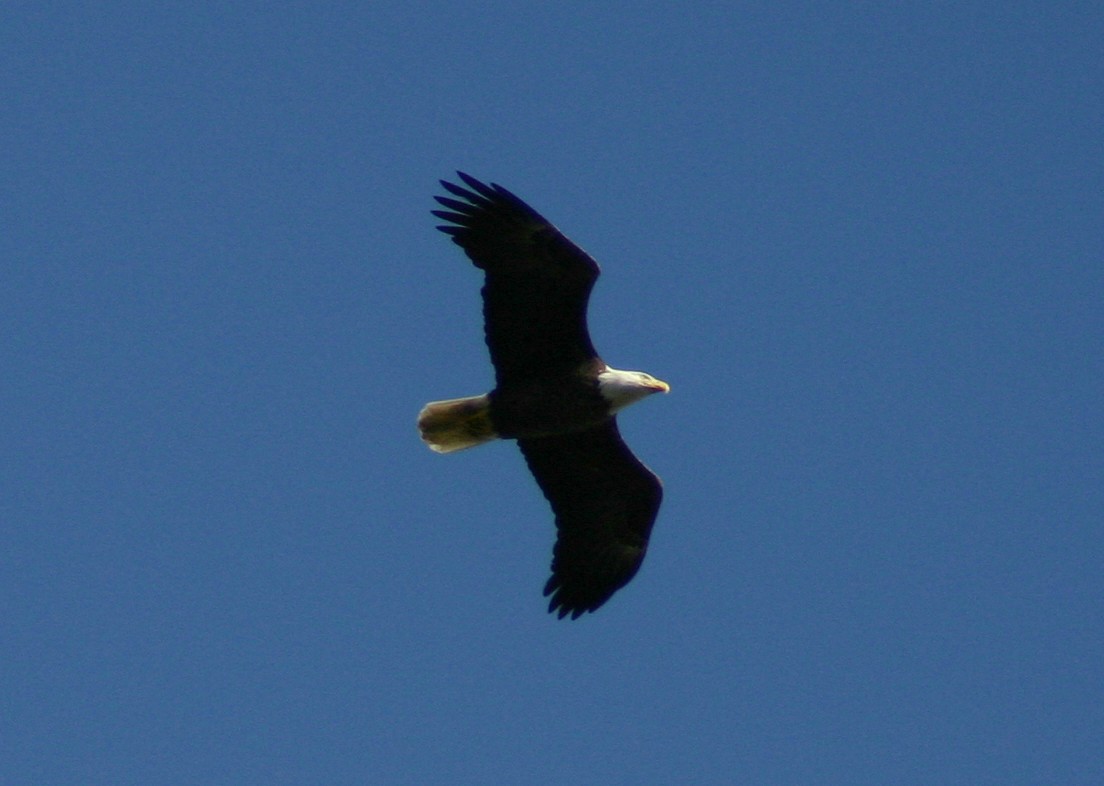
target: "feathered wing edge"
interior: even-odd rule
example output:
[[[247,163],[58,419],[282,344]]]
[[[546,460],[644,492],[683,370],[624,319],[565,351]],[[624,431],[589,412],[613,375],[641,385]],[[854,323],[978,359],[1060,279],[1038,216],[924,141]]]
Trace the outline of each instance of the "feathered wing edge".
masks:
[[[452,223],[437,226],[460,246],[475,266],[486,273],[482,292],[485,335],[499,386],[538,377],[553,366],[565,369],[578,366],[597,355],[589,334],[586,315],[590,292],[600,272],[596,262],[520,198],[497,184],[487,185],[461,172],[457,175],[468,188],[441,181],[449,196],[436,196],[437,202],[448,210],[432,210],[434,216]]]
[[[457,170],[457,176],[468,186],[469,190],[445,180],[439,180],[440,185],[451,194],[462,199],[458,200],[438,195],[435,200],[443,206],[450,211],[432,210],[434,216],[452,223],[436,226],[439,231],[454,236],[463,234],[472,218],[482,212],[509,209],[533,223],[548,224],[547,220],[525,202],[510,191],[496,183],[486,184],[463,172]]]
[[[635,576],[644,558],[648,541],[662,498],[661,480],[636,458],[622,440],[614,417],[605,424],[586,431],[546,438],[518,440],[518,444],[532,472],[554,512],[558,534],[553,554],[552,573],[543,591],[550,598],[548,610],[562,618],[568,615],[573,619],[597,609]]]

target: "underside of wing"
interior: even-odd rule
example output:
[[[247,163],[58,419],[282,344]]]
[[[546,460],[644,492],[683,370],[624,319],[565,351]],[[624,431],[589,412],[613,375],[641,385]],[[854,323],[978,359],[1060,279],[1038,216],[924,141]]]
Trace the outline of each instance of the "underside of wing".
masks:
[[[518,197],[496,184],[487,185],[463,173],[457,173],[468,189],[445,181],[441,184],[452,196],[435,197],[446,210],[433,210],[434,215],[450,223],[437,228],[451,236],[477,267],[486,272],[483,291],[485,334],[499,386],[531,379],[556,370],[573,368],[596,356],[587,328],[586,313],[590,292],[600,271],[597,263]]]
[[[615,419],[611,418],[606,424],[590,430],[553,437],[518,440],[530,468],[554,512],[558,533],[552,564],[552,573],[543,593],[550,597],[549,611],[574,618],[597,609],[636,574],[644,558],[650,534],[662,499],[662,487],[658,477],[639,461],[621,439]]]

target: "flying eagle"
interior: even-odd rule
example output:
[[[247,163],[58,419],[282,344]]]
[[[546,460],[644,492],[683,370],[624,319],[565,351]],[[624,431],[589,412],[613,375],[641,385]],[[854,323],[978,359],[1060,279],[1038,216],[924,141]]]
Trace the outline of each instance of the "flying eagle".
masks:
[[[435,452],[449,453],[496,439],[516,439],[534,477],[554,511],[558,536],[544,596],[550,596],[549,611],[574,618],[597,609],[634,576],[641,564],[662,497],[661,481],[624,445],[614,415],[624,407],[656,392],[668,392],[669,385],[645,373],[611,368],[597,355],[587,330],[586,314],[589,295],[600,271],[598,264],[522,200],[498,184],[487,185],[459,171],[466,188],[442,180],[440,185],[454,197],[435,197],[446,209],[431,212],[449,224],[436,227],[448,235],[486,275],[482,291],[485,337],[495,370],[496,388],[485,395],[427,403],[417,418],[422,440]]]

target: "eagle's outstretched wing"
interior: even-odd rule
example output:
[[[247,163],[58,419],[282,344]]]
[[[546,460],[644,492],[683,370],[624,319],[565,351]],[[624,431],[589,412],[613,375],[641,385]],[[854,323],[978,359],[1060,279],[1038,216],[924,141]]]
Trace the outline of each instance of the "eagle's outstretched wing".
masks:
[[[451,223],[437,228],[451,236],[477,267],[486,272],[483,290],[485,335],[499,386],[562,373],[596,357],[587,328],[586,313],[590,292],[600,272],[597,263],[525,202],[497,184],[487,185],[461,172],[457,173],[468,189],[445,181],[440,184],[456,198],[439,196],[435,199],[449,210],[434,210],[433,215]]]
[[[658,477],[639,461],[622,440],[614,417],[602,425],[585,431],[536,439],[520,439],[518,443],[532,472],[555,513],[558,535],[552,563],[552,575],[545,586],[544,595],[551,595],[549,611],[574,618],[598,608],[635,575],[642,562],[662,497],[662,486]]]

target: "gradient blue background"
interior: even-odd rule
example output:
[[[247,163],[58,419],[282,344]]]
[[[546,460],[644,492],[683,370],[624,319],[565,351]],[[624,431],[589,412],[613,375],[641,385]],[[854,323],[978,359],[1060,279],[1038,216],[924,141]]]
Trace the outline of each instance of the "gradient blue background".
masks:
[[[0,14],[0,467],[0,780],[13,784],[1104,784],[1104,54],[1104,12],[1098,2],[826,3],[262,3],[8,3]],[[611,364],[650,371],[674,386],[621,418],[628,441],[666,481],[666,499],[642,573],[603,609],[572,624],[547,616],[541,596],[553,535],[550,512],[510,443],[441,458],[418,442],[412,421],[424,401],[486,391],[492,378],[481,336],[477,273],[433,226],[431,197],[457,167],[517,191],[605,265],[593,303],[592,334]]]

